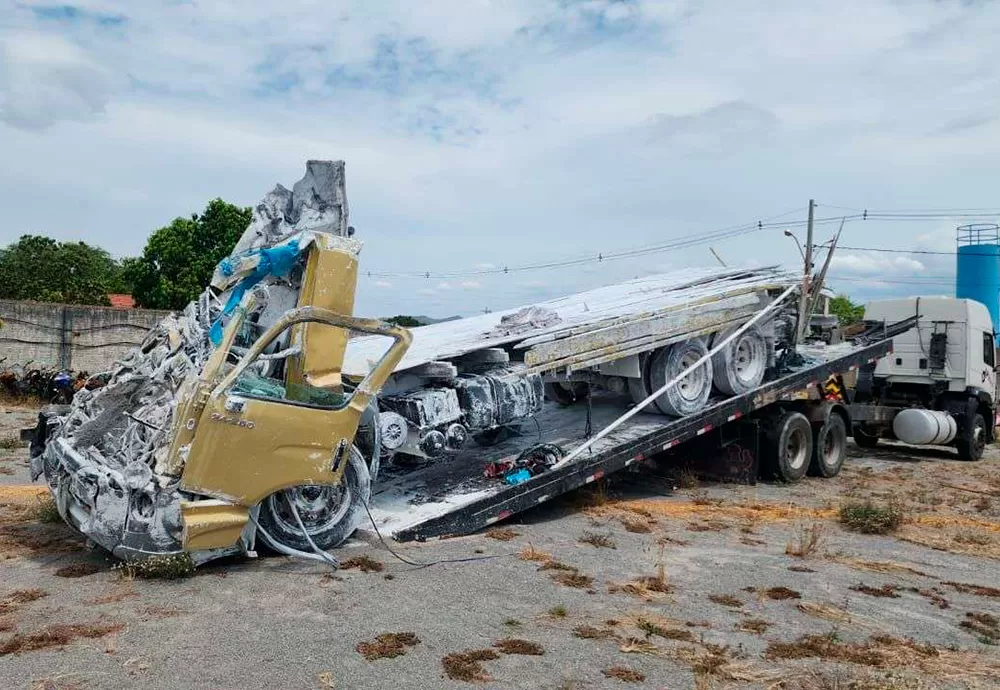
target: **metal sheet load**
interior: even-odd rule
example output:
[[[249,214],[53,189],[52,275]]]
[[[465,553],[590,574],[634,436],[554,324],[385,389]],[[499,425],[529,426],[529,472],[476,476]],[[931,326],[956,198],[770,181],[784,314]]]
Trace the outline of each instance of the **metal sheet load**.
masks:
[[[900,412],[893,420],[893,432],[898,439],[906,443],[914,445],[942,445],[950,443],[957,434],[957,424],[953,417],[947,413],[939,411],[916,408],[910,408]]]

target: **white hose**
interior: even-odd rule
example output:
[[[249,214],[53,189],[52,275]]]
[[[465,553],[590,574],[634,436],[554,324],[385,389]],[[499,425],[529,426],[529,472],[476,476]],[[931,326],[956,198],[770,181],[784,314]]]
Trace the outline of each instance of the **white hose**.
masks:
[[[564,466],[573,460],[595,443],[608,435],[624,423],[641,412],[651,402],[680,382],[683,378],[703,364],[750,328],[761,320],[800,287],[796,284],[791,286],[769,305],[719,343],[686,369],[614,421],[585,443],[574,450],[550,469],[552,471]]]

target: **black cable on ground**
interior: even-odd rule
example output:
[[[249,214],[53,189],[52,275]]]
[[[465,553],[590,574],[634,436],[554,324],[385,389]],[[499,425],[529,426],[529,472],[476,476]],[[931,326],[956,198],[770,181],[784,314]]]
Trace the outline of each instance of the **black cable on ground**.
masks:
[[[381,543],[390,554],[400,561],[409,565],[416,566],[410,570],[417,570],[441,564],[471,562],[489,560],[517,555],[513,552],[503,554],[489,555],[449,559],[443,559],[427,562],[422,562],[410,560],[394,551],[386,541],[380,531],[368,506],[367,502],[362,502],[365,508],[371,522],[373,528]]]

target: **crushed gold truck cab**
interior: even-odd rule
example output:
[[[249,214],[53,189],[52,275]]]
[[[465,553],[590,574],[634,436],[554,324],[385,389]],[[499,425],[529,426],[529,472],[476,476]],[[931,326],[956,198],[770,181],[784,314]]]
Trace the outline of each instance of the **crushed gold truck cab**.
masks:
[[[251,551],[258,537],[271,547],[285,553],[335,547],[349,536],[363,519],[381,454],[376,394],[403,357],[412,339],[408,330],[381,321],[351,317],[357,277],[357,253],[320,234],[300,256],[297,305],[262,327],[258,294],[246,292],[201,367],[180,381],[167,444],[156,455],[153,469],[130,461],[123,468],[96,461],[53,430],[34,471],[47,477],[63,518],[80,532],[123,559],[140,559],[152,555],[188,552],[199,562],[223,555]],[[383,336],[392,342],[362,381],[345,381],[340,374],[344,353],[351,332]],[[184,338],[166,328],[143,347],[176,352]],[[122,407],[116,414],[130,414],[128,406],[138,396],[123,383]],[[36,434],[46,435],[44,421]]]

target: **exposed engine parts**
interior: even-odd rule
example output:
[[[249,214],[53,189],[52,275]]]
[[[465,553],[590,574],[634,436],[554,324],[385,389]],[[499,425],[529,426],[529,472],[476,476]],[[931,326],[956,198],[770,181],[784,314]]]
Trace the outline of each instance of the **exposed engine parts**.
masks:
[[[383,440],[383,447],[409,455],[431,458],[462,449],[471,435],[483,443],[490,435],[482,433],[524,421],[540,411],[544,397],[542,379],[539,374],[528,374],[511,367],[502,366],[487,374],[460,374],[451,379],[436,379],[425,388],[381,398],[380,424],[389,427],[394,439],[402,437],[399,418],[406,422],[405,439],[393,448]]]

